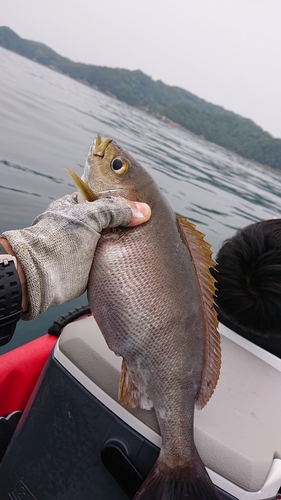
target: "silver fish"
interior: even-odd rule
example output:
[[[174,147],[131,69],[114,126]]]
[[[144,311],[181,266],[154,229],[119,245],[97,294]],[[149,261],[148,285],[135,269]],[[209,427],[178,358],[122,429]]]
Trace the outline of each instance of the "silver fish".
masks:
[[[193,434],[194,420],[194,406],[203,407],[211,397],[219,377],[221,354],[216,315],[213,302],[215,287],[209,268],[213,266],[210,247],[204,240],[204,236],[185,218],[176,216],[155,182],[145,169],[111,139],[102,140],[98,135],[90,150],[82,180],[79,186],[80,200],[90,199],[88,188],[83,189],[83,182],[93,191],[93,199],[112,195],[148,203],[152,210],[151,219],[146,223],[133,228],[119,228],[102,235],[98,244],[88,284],[88,298],[91,309],[110,349],[123,358],[120,386],[120,398],[127,407],[155,408],[162,437],[161,451],[154,467],[134,498],[139,500],[218,499],[219,495],[210,479],[195,447]]]

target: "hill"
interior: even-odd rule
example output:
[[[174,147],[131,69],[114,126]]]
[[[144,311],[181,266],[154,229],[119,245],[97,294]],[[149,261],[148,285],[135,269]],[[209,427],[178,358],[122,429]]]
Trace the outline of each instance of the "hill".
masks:
[[[185,90],[175,86],[169,86],[159,80],[155,81],[140,70],[132,71],[116,68],[112,68],[76,63],[65,57],[61,56],[44,44],[20,38],[17,34],[7,27],[0,27],[0,46],[17,53],[69,76],[100,91],[114,96],[119,100],[157,116],[165,117],[197,135],[239,154],[247,158],[276,169],[281,169],[281,139],[274,138],[251,120],[242,117],[219,106],[213,105]]]

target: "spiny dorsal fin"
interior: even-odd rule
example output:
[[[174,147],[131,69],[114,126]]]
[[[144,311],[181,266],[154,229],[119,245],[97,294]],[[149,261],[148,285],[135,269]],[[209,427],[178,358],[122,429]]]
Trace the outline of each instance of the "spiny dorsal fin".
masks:
[[[153,404],[151,400],[147,394],[144,387],[136,376],[131,371],[128,367],[125,360],[123,358],[120,378],[119,389],[119,398],[126,407],[131,408],[140,408],[148,410],[152,408]]]
[[[215,281],[210,272],[210,268],[214,268],[214,262],[212,258],[211,246],[203,239],[205,235],[197,230],[194,224],[183,217],[177,215],[177,221],[181,236],[185,244],[189,251],[196,273],[201,294],[205,326],[205,342],[204,363],[201,378],[201,382],[196,401],[196,406],[200,409],[206,405],[213,393],[219,378],[221,362],[221,358],[220,337],[217,328],[218,324],[217,315],[214,306],[214,297],[216,289],[215,285]]]

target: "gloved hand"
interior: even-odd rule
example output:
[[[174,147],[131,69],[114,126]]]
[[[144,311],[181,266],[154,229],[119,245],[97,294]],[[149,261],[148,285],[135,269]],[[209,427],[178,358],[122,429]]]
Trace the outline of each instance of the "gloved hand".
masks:
[[[134,214],[128,202],[122,198],[116,197],[103,198],[94,202],[77,204],[77,192],[72,195],[67,195],[51,203],[47,209],[35,219],[30,227],[18,230],[5,231],[0,237],[7,239],[22,267],[26,278],[29,303],[28,311],[22,313],[22,319],[31,320],[51,306],[56,306],[80,296],[86,289],[90,270],[101,231],[107,227],[128,226],[134,215],[141,219],[141,214],[136,210]],[[136,225],[139,221],[134,221],[129,225]]]

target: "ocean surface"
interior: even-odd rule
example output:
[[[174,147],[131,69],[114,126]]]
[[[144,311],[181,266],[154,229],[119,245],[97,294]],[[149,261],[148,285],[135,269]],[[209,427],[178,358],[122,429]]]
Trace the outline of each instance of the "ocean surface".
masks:
[[[237,230],[252,222],[281,216],[281,175],[242,158],[194,135],[165,123],[76,81],[0,47],[0,231],[29,226],[35,216],[44,210],[51,201],[75,190],[74,184],[64,168],[69,167],[81,176],[89,147],[96,134],[100,134],[102,138],[111,137],[143,164],[155,179],[175,211],[189,218],[206,236],[206,240],[211,244],[215,255],[222,242]],[[0,348],[0,354],[13,347],[45,333],[53,320],[74,307],[88,302],[85,296],[57,308],[51,309],[32,322],[19,322],[13,341],[6,347]]]

